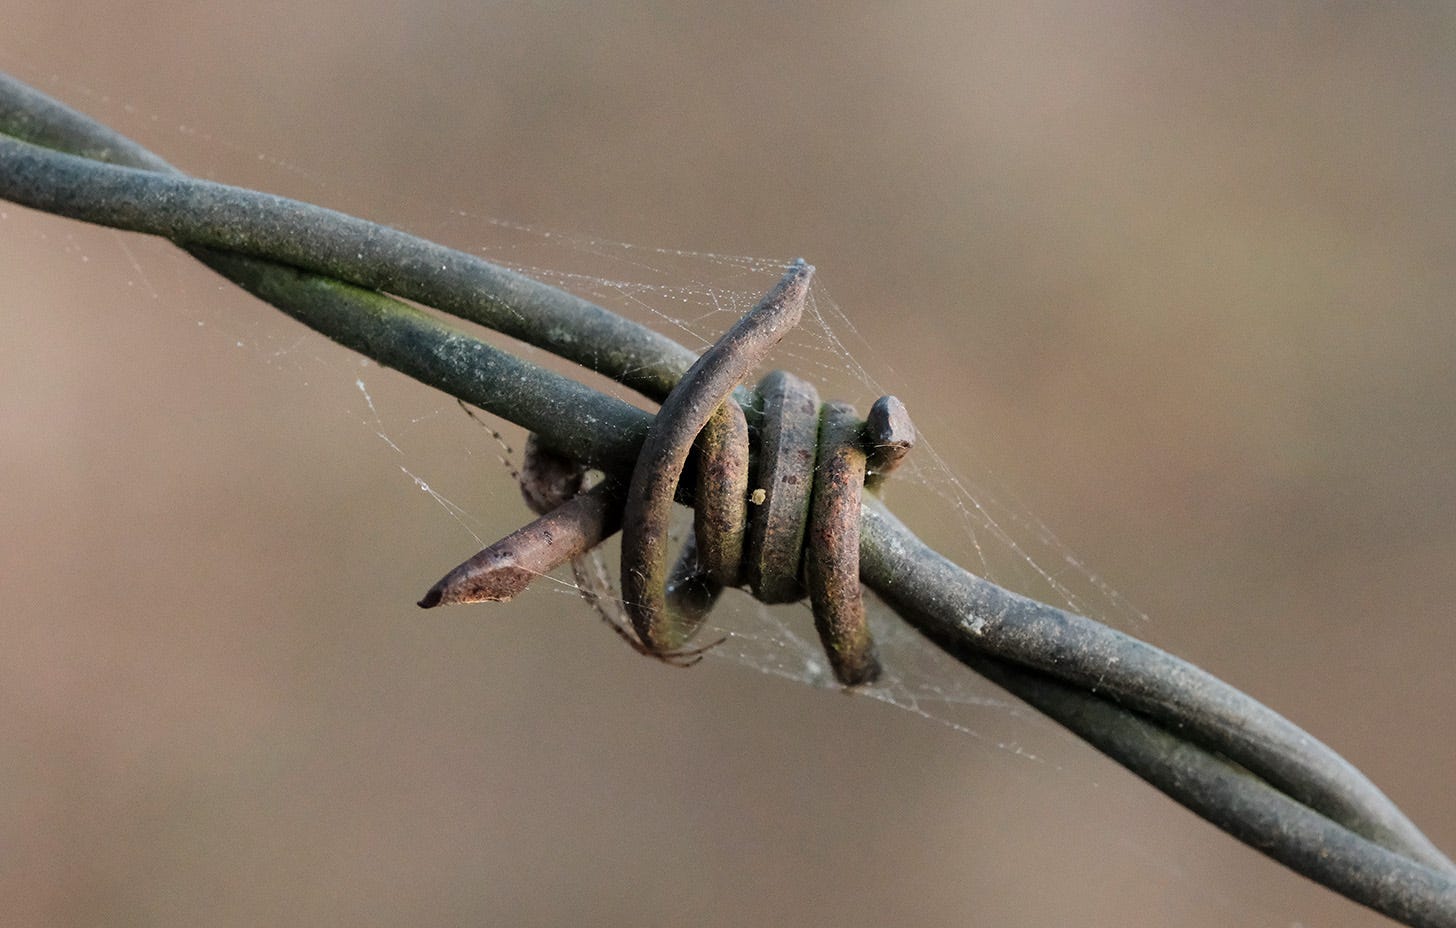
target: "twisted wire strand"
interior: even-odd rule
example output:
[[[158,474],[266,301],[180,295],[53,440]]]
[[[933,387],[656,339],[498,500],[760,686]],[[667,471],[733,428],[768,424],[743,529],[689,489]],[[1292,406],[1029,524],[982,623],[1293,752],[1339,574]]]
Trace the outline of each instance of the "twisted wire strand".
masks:
[[[169,237],[219,272],[343,345],[537,432],[551,445],[617,475],[633,464],[651,422],[648,414],[508,355],[385,294],[409,298],[514,335],[661,399],[691,363],[693,354],[674,342],[570,295],[450,249],[319,207],[183,177],[146,149],[10,78],[0,77],[0,198],[82,220]],[[1456,925],[1456,869],[1381,792],[1343,758],[1281,716],[1197,667],[1094,621],[1018,596],[943,559],[868,497],[860,513],[861,579],[926,636],[970,667],[1020,696],[1200,815],[1266,854],[1364,905],[1412,925]],[[595,532],[611,532],[610,517]]]

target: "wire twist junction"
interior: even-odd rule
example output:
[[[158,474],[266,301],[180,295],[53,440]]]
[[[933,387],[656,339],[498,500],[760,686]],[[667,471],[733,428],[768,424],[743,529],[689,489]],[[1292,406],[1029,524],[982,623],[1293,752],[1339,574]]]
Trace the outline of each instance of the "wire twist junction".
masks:
[[[913,442],[913,429],[898,399],[882,396],[866,423],[847,404],[820,404],[815,388],[785,370],[765,375],[749,400],[757,428],[753,428],[732,394],[801,316],[814,268],[797,260],[762,300],[694,363],[662,403],[637,457],[623,505],[621,579],[624,604],[641,651],[674,662],[697,655],[685,649],[724,587],[748,586],[763,603],[787,603],[810,597],[817,629],[836,679],[848,687],[874,682],[881,670],[865,616],[859,579],[861,495],[872,455],[877,478],[893,469]],[[529,454],[523,486],[541,518],[477,554],[437,583],[420,605],[508,599],[533,578],[580,554],[595,531],[609,529],[601,507],[612,491],[607,483],[579,496],[580,476],[561,505],[544,506],[538,486],[561,480],[540,476],[546,459],[537,451]],[[667,560],[671,507],[693,447],[697,446],[694,528],[671,572]]]

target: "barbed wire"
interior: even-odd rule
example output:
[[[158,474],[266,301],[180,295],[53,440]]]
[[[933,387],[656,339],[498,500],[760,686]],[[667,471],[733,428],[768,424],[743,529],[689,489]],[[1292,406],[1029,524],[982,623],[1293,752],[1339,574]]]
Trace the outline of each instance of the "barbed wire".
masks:
[[[0,198],[82,221],[169,238],[220,274],[322,334],[361,354],[536,433],[545,443],[621,481],[632,472],[654,419],[651,414],[488,344],[402,300],[410,300],[522,340],[663,401],[697,358],[693,352],[662,335],[564,291],[461,252],[319,206],[187,177],[140,145],[8,76],[0,75]],[[959,567],[924,544],[872,496],[866,495],[860,518],[860,579],[918,631],[969,668],[1023,699],[1200,816],[1272,858],[1359,903],[1412,926],[1456,926],[1456,866],[1370,781],[1337,753],[1271,709],[1192,664],[1098,622],[1013,593]],[[751,408],[755,395],[740,388],[735,401]],[[678,487],[678,501],[693,503],[692,488]]]

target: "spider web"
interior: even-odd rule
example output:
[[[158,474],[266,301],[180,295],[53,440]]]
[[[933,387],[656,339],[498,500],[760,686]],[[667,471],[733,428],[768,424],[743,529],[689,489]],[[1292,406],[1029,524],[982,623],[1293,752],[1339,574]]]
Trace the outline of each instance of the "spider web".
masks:
[[[220,339],[305,389],[325,393],[346,429],[371,440],[373,455],[352,464],[384,474],[386,491],[407,495],[455,552],[451,561],[418,561],[418,587],[400,600],[404,609],[443,571],[531,518],[518,493],[513,475],[526,437],[518,427],[461,409],[461,405],[291,324],[278,324],[277,314],[221,283],[199,293],[195,264],[163,242],[105,231],[111,259],[127,269],[123,285],[209,339]],[[404,202],[395,216],[373,216],[592,300],[701,352],[761,298],[795,255],[761,256],[658,247],[563,232],[428,204]],[[887,503],[940,551],[970,570],[1011,589],[1134,631],[1149,620],[1079,558],[1000,483],[982,461],[943,458],[936,439],[959,425],[922,416],[915,419],[920,442],[886,487]],[[1034,741],[1024,745],[1019,732],[1042,718],[940,652],[869,593],[865,602],[884,668],[881,680],[857,693],[964,733],[1011,757],[1042,763]],[[815,383],[823,398],[853,402],[863,411],[881,393],[935,393],[927,372],[885,357],[856,326],[865,310],[837,292],[833,262],[804,256],[819,267],[802,323],[776,350],[762,370],[784,367]],[[695,642],[722,641],[706,652],[706,663],[732,665],[812,688],[836,688],[806,604],[766,607],[740,591],[726,591]],[[551,597],[563,614],[580,621],[584,647],[621,647],[587,604],[569,569],[539,579],[529,595]],[[287,179],[281,192],[346,208],[350,193],[329,177],[259,154],[264,174]],[[31,224],[5,223],[6,234],[61,236],[53,245],[83,265],[98,259],[93,231],[47,221],[38,233]],[[537,363],[563,371],[619,398],[652,408],[625,388],[493,333],[484,337]],[[187,125],[171,130],[203,151],[231,148],[225,140]],[[592,574],[614,576],[617,546],[611,541],[593,556]],[[113,102],[100,97],[88,107],[84,91],[77,103],[106,117]],[[383,535],[377,544],[408,550],[408,539]],[[181,156],[175,162],[197,168],[198,160]],[[510,610],[510,604],[459,608]],[[138,120],[159,122],[123,105]],[[0,205],[0,224],[10,218],[8,206]],[[678,536],[689,523],[682,509]]]
[[[764,257],[646,246],[600,238],[567,235],[522,224],[454,212],[449,226],[490,230],[489,243],[474,250],[488,260],[582,296],[670,336],[698,352],[706,349],[771,287],[792,257]],[[1011,588],[1128,628],[1148,620],[1069,550],[1051,530],[1004,493],[984,481],[969,483],[935,450],[935,424],[917,421],[920,442],[885,491],[891,505],[952,516],[934,538],[954,560]],[[889,609],[867,594],[868,612],[886,671],[878,682],[857,692],[994,743],[999,748],[1032,758],[1015,738],[986,735],[987,716],[1035,716],[926,642]],[[767,607],[740,591],[727,591],[698,635],[697,642],[721,641],[705,653],[708,660],[731,662],[771,676],[816,687],[837,687],[815,634],[807,604]],[[876,396],[894,391],[892,380],[903,376],[881,360],[855,327],[853,318],[832,295],[822,268],[811,291],[803,323],[780,344],[763,369],[787,368],[814,382],[825,399],[852,399],[863,411]],[[481,547],[515,526],[486,525],[455,492],[444,492],[420,470],[402,465],[402,472]],[[485,428],[505,478],[512,475],[523,437],[508,423]],[[379,440],[401,454],[402,429],[390,426],[374,403],[366,377],[355,383]],[[616,548],[611,542],[591,556],[590,577],[613,578]],[[545,580],[554,596],[578,597],[581,593],[567,570]],[[567,367],[568,372],[628,401],[642,402],[618,385]],[[591,592],[611,605],[616,592],[599,581]],[[553,361],[527,345],[512,347],[542,364]],[[682,509],[676,538],[680,542],[690,522]],[[448,407],[428,418],[453,417]],[[422,421],[416,414],[405,429]],[[454,227],[443,234],[458,239]]]
[[[192,261],[159,241],[108,230],[105,234],[128,273],[123,284],[212,338],[222,338],[309,389],[330,391],[344,418],[375,438],[400,487],[443,515],[443,528],[460,539],[460,560],[517,526],[501,519],[498,502],[517,497],[514,479],[525,437],[518,427],[469,410],[415,383],[400,389],[398,376],[363,358],[343,355],[320,336],[196,299],[170,299],[170,294],[195,290]],[[428,204],[402,202],[400,214],[428,218],[395,224],[586,298],[701,352],[759,300],[795,256],[771,257],[660,247],[572,234]],[[935,449],[940,423],[917,418],[918,445],[884,491],[890,504],[954,561],[1011,589],[1132,629],[1148,620],[1010,495],[980,462],[949,462]],[[878,682],[856,692],[1032,758],[1013,736],[987,735],[991,718],[1038,717],[930,645],[869,593],[865,602],[885,670]],[[802,322],[777,348],[762,369],[786,368],[815,383],[824,399],[851,401],[864,411],[875,397],[909,384],[929,393],[922,374],[883,357],[855,326],[857,310],[833,297],[833,267],[820,263]],[[705,656],[815,688],[837,688],[814,631],[807,603],[767,607],[740,591],[726,591],[698,636],[697,643],[720,640]],[[254,159],[306,198],[336,203],[340,185],[319,173],[259,153]],[[625,388],[495,333],[484,332],[487,339],[645,409],[653,406]],[[570,570],[562,569],[536,583],[591,623],[596,620]],[[83,242],[93,232],[61,224],[59,250],[88,265],[95,255]],[[185,123],[171,130],[204,152],[233,148],[226,140]],[[608,579],[615,574],[616,543],[610,542],[593,554],[586,575]],[[86,87],[66,86],[84,109],[115,109],[117,102]],[[616,592],[603,581],[588,592],[620,610]],[[471,463],[464,476],[440,465],[452,453]],[[127,118],[157,125],[161,120],[120,103]],[[930,526],[915,525],[916,512],[936,514]],[[677,541],[690,522],[682,509]],[[449,563],[421,567],[441,574]],[[519,523],[531,517],[520,505]]]

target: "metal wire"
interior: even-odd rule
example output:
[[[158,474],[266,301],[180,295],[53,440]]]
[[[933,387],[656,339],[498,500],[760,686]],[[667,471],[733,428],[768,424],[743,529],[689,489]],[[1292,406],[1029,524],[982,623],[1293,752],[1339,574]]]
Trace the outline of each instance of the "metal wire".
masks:
[[[85,221],[165,236],[228,278],[334,340],[461,399],[520,424],[576,459],[622,477],[632,470],[652,420],[650,414],[503,352],[394,297],[410,299],[529,342],[662,400],[696,358],[686,347],[574,296],[459,252],[317,206],[185,177],[135,143],[4,75],[0,77],[0,198]],[[1022,698],[1208,821],[1309,878],[1406,924],[1456,926],[1456,867],[1367,779],[1339,755],[1280,715],[1197,667],[1098,622],[1017,595],[969,573],[930,549],[868,496],[860,522],[860,577],[908,622],[963,663]],[[678,487],[678,500],[692,503],[692,488]]]
[[[656,651],[679,649],[687,630],[667,607],[668,564],[666,548],[673,498],[694,443],[717,409],[730,399],[733,390],[800,318],[813,269],[798,261],[775,289],[696,362],[663,402],[635,462],[628,490],[622,529],[623,545],[621,578],[623,599],[641,643]],[[717,540],[704,538],[706,544]]]

